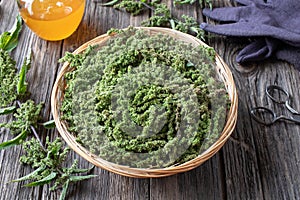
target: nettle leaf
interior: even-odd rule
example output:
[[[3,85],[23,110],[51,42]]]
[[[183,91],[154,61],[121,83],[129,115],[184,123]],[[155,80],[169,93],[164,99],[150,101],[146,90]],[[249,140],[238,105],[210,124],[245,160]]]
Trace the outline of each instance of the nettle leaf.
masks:
[[[27,175],[17,179],[10,181],[13,182],[18,182],[32,179],[36,177],[39,173],[45,169],[45,166],[42,166],[38,168],[34,171]]]
[[[19,73],[19,80],[17,86],[17,91],[18,95],[23,94],[25,94],[27,90],[26,75],[29,69],[30,69],[31,63],[31,52],[26,58],[24,61],[24,62]]]
[[[23,131],[19,134],[19,135],[12,139],[8,141],[4,142],[0,144],[0,150],[2,150],[9,147],[16,145],[19,145],[27,136],[27,131],[25,130]]]
[[[11,107],[1,108],[0,109],[0,115],[4,115],[12,113],[16,110],[16,106],[9,106]]]
[[[106,3],[102,3],[99,5],[104,6],[112,6],[119,2],[119,0],[113,0],[111,1],[110,1]]]
[[[176,27],[174,19],[170,19],[169,22],[170,20],[170,25],[172,29],[175,29]]]
[[[45,121],[42,125],[45,127],[43,128],[50,129],[55,128],[56,127],[55,122],[55,120],[50,120],[46,122]]]
[[[82,169],[72,169],[72,173],[83,173],[90,172],[95,166],[90,167],[92,168]]]
[[[38,181],[32,182],[25,185],[23,186],[25,187],[29,187],[38,186],[46,184],[50,182],[56,178],[57,174],[56,172],[51,172],[49,175]]]
[[[70,176],[69,178],[70,182],[75,182],[84,180],[96,177],[99,175],[85,175],[83,176]]]
[[[68,180],[64,183],[63,187],[62,192],[60,196],[59,200],[64,200],[65,199],[68,188],[70,181]]]
[[[10,31],[2,33],[0,37],[0,48],[4,50],[9,52],[13,50],[17,45],[18,41],[18,37],[20,32],[22,28],[22,19],[20,15],[18,15],[16,19],[15,23],[13,27]]]

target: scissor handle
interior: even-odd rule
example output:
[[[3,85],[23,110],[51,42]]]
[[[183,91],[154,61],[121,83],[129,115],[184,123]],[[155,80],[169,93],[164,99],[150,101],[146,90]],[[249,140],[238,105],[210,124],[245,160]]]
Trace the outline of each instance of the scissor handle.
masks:
[[[281,87],[277,85],[270,85],[266,87],[266,92],[267,96],[275,102],[281,104],[285,104],[290,101],[290,94],[285,90]],[[276,91],[280,92],[279,93],[284,95],[284,98],[282,100],[278,97],[274,96],[274,92]]]
[[[299,115],[300,113],[293,108],[292,107],[290,104],[291,97],[289,93],[286,90],[281,87],[277,85],[269,85],[268,87],[267,85],[266,92],[267,96],[275,102],[279,104],[284,104],[291,113]],[[280,98],[275,96],[274,93],[276,91],[278,91],[282,96],[283,94],[283,98],[281,100]]]
[[[251,115],[253,119],[259,123],[263,124],[268,126],[274,124],[276,121],[281,120],[285,120],[299,124],[300,124],[300,115],[296,114],[293,114],[293,115],[289,117],[284,115],[277,116],[271,109],[264,107],[256,107],[251,109]]]
[[[267,126],[271,125],[277,120],[277,116],[271,109],[264,107],[254,107],[256,108],[252,108],[250,112],[251,112],[251,115],[256,122],[257,120],[257,122]]]

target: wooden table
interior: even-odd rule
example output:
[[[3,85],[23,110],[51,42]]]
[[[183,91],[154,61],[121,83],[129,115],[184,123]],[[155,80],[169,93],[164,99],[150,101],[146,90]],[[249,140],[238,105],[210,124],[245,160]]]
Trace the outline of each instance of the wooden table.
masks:
[[[235,56],[245,45],[245,40],[218,37],[209,39],[207,43],[215,48],[231,69],[237,86],[239,97],[238,120],[236,128],[232,135],[224,146],[216,155],[199,167],[188,172],[164,178],[154,179],[138,179],[123,177],[98,168],[93,171],[100,176],[99,177],[72,185],[68,193],[68,199],[88,200],[97,199],[120,199],[129,200],[133,199],[170,200],[176,199],[182,200],[236,199],[240,200],[253,199],[279,200],[284,199],[300,199],[300,126],[290,123],[280,122],[268,127],[258,124],[250,117],[249,110],[252,106],[265,105],[273,107],[274,103],[266,98],[264,90],[268,84],[278,84],[285,88],[292,93],[295,100],[292,104],[296,109],[300,110],[299,98],[300,74],[289,64],[275,60],[254,63],[246,67],[236,63]],[[133,18],[129,14],[95,4],[92,0],[87,0],[87,4],[84,17],[77,31],[70,37],[62,41],[54,42],[47,42],[36,37],[25,25],[21,34],[18,47],[12,52],[19,66],[28,52],[32,50],[33,54],[32,67],[28,73],[29,89],[32,94],[31,97],[37,102],[45,102],[45,107],[42,114],[44,122],[51,118],[50,103],[51,90],[61,66],[58,61],[66,51],[72,51],[88,40],[104,33],[112,27],[123,28],[129,25],[138,26],[142,20],[146,19],[151,13],[146,12],[142,15]],[[29,173],[31,169],[18,164],[18,159],[23,150],[18,146],[9,149],[0,151],[0,200],[23,199],[58,199],[61,191],[49,192],[49,187],[23,188],[21,183],[6,183],[12,180]],[[0,32],[10,29],[18,12],[16,2],[12,0],[0,0]],[[205,20],[201,13],[199,6],[181,6],[177,8],[172,8],[172,1],[167,2],[172,9],[173,14],[178,17],[185,14],[197,17],[199,22]],[[78,158],[80,167],[87,167],[91,165],[73,152],[69,159]],[[40,135],[44,140],[47,134],[52,138],[57,137],[58,132],[40,130]],[[214,1],[214,7],[235,5],[229,0]],[[11,138],[10,134],[2,131],[0,141],[4,141]],[[277,112],[284,112],[283,107],[278,107]]]

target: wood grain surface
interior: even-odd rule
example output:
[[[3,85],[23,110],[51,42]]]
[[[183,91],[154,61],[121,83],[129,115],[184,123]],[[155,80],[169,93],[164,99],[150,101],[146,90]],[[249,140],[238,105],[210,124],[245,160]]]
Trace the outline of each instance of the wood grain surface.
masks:
[[[293,101],[292,106],[300,111],[300,93],[299,89],[300,79],[300,73],[287,63],[272,59],[243,66],[236,63],[235,58],[237,54],[249,41],[245,39],[235,38],[228,38],[213,36],[206,41],[209,45],[213,46],[229,66],[232,71],[238,91],[239,99],[238,120],[236,128],[231,137],[224,146],[216,155],[199,167],[188,172],[168,177],[155,179],[137,179],[120,176],[98,168],[94,169],[93,173],[100,176],[89,180],[73,184],[68,191],[67,199],[82,200],[176,200],[223,200],[227,199],[238,200],[287,200],[300,199],[300,126],[292,123],[280,122],[268,127],[256,123],[250,116],[249,111],[251,107],[265,105],[275,110],[279,113],[290,114],[281,106],[275,106],[271,100],[266,98],[265,89],[268,84],[277,84],[288,90],[292,95]],[[56,42],[49,42],[42,40],[35,35],[24,25],[19,44],[12,54],[17,61],[19,67],[30,50],[33,54],[32,67],[27,75],[31,97],[37,102],[45,102],[45,107],[43,111],[43,120],[46,121],[52,118],[50,108],[50,95],[56,76],[62,66],[58,61],[66,51],[72,51],[88,40],[104,33],[111,28],[124,28],[130,25],[139,26],[142,21],[150,16],[152,12],[146,12],[139,16],[133,17],[126,13],[107,7],[102,7],[91,0],[87,0],[84,17],[76,32],[67,39]],[[31,169],[18,163],[18,159],[23,152],[19,145],[9,149],[0,151],[0,200],[7,200],[40,199],[51,200],[58,199],[61,191],[49,192],[49,186],[31,188],[21,187],[22,183],[9,183],[10,180],[15,179],[29,173]],[[0,33],[10,29],[18,13],[16,2],[12,0],[0,0]],[[198,4],[173,7],[172,1],[165,1],[172,9],[173,15],[179,17],[184,14],[196,17],[199,23],[207,20],[202,14]],[[214,7],[235,6],[231,0],[213,0]],[[55,130],[50,131],[38,130],[44,141],[46,136],[53,138],[59,136]],[[70,162],[75,158],[79,159],[79,167],[87,167],[91,165],[74,153],[70,154]],[[1,130],[0,142],[10,139],[11,135],[5,130]],[[11,120],[3,117],[0,120]]]

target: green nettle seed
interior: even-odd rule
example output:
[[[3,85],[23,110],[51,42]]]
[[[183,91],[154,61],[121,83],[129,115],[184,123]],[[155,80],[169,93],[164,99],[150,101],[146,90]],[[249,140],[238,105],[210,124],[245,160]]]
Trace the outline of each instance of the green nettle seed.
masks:
[[[18,36],[22,28],[22,18],[18,15],[14,26],[11,32],[3,32],[0,36],[0,115],[6,115],[11,114],[14,119],[8,122],[0,123],[0,128],[7,128],[14,138],[0,143],[0,150],[8,148],[12,146],[22,144],[24,153],[20,158],[21,163],[30,165],[34,171],[20,178],[10,181],[12,182],[31,181],[23,186],[30,187],[43,185],[53,182],[53,186],[49,189],[54,190],[62,187],[62,191],[60,196],[60,200],[65,199],[67,192],[70,183],[88,179],[97,175],[79,175],[77,174],[90,172],[92,168],[88,169],[81,169],[77,168],[77,160],[69,167],[63,167],[62,163],[67,161],[68,148],[63,148],[63,144],[58,137],[52,143],[47,136],[46,141],[46,148],[42,143],[36,130],[39,124],[40,115],[43,104],[35,104],[33,100],[29,99],[27,88],[26,75],[31,63],[30,54],[25,59],[18,73],[17,74],[16,62],[10,57],[9,52],[13,50],[17,45],[18,41]],[[73,66],[81,65],[85,58],[85,54],[79,56],[75,56],[71,59],[76,62],[70,64]],[[54,128],[53,120],[41,124],[46,128]],[[31,135],[35,135],[32,139],[26,141],[26,138]]]
[[[183,163],[196,157],[209,147],[219,136],[225,123],[228,98],[224,85],[218,78],[215,68],[215,52],[210,48],[201,46],[195,47],[190,44],[180,42],[166,35],[160,34],[151,37],[142,30],[137,30],[133,28],[115,34],[102,48],[95,48],[87,53],[75,56],[68,53],[62,61],[68,61],[72,63],[79,63],[72,72],[68,72],[65,76],[67,84],[61,110],[63,114],[63,119],[67,121],[70,129],[77,137],[80,143],[93,153],[108,161],[133,167],[143,167],[158,168]]]
[[[142,26],[153,27],[166,27],[174,29],[182,32],[191,34],[204,41],[204,30],[200,29],[199,25],[197,21],[194,17],[190,16],[184,15],[183,14],[181,18],[177,18],[173,16],[171,10],[167,4],[163,3],[159,0],[154,0],[150,1],[144,0],[112,0],[106,3],[100,5],[105,6],[113,6],[113,8],[123,10],[129,13],[134,16],[142,13],[145,11],[152,11],[152,16],[147,19],[141,23]],[[173,0],[174,7],[178,4],[194,4],[197,0]],[[212,9],[212,0],[204,0],[199,0],[199,4],[201,7],[208,6]],[[114,30],[111,30],[107,33],[109,34]]]
[[[0,90],[0,108],[3,107],[10,105],[13,101],[17,98],[16,85],[18,81],[18,77],[16,75],[17,69],[15,66],[16,62],[11,58],[8,52],[1,49],[0,50],[0,83],[1,81]]]
[[[40,114],[42,108],[42,104],[38,104],[36,105],[32,100],[28,100],[24,103],[20,104],[20,108],[18,108],[14,114],[15,120],[7,123],[0,123],[0,127],[4,127],[9,129],[11,133],[15,135],[18,134],[22,133],[24,131],[28,133],[28,135],[31,131],[31,126],[35,127],[36,129],[37,121],[39,120]]]
[[[49,137],[46,137],[46,148],[44,148],[40,145],[39,141],[34,138],[23,143],[23,149],[25,153],[20,157],[20,162],[24,164],[29,165],[36,170],[25,176],[12,181],[13,182],[28,181],[30,182],[22,186],[30,187],[53,183],[52,187],[50,189],[51,191],[62,187],[63,189],[61,194],[60,199],[65,199],[69,183],[96,177],[98,175],[79,175],[77,174],[89,172],[93,169],[80,169],[77,167],[78,161],[74,160],[73,164],[69,167],[63,167],[63,165],[67,159],[67,155],[69,152],[69,148],[63,148],[63,144],[61,140],[57,138],[52,142],[49,141]]]

